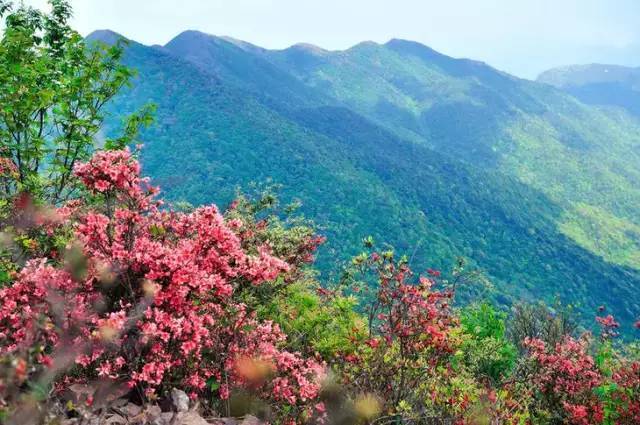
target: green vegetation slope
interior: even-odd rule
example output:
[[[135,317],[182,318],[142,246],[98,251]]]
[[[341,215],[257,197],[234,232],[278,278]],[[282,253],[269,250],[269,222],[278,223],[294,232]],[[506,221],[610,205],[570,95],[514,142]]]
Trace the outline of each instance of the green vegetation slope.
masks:
[[[477,62],[449,58],[418,44],[395,40],[385,45],[364,43],[344,52],[329,52],[304,44],[282,51],[269,51],[234,40],[186,32],[164,47],[148,47],[132,42],[125,60],[140,71],[132,89],[112,103],[114,129],[118,116],[151,101],[158,105],[157,124],[143,135],[147,143],[142,156],[144,167],[168,193],[169,199],[200,203],[214,201],[223,204],[233,199],[235,188],[270,179],[283,185],[283,199],[300,199],[303,212],[321,226],[329,241],[320,254],[320,263],[325,272],[337,268],[327,260],[334,253],[345,259],[359,251],[361,238],[370,234],[411,257],[415,269],[433,266],[447,270],[458,255],[467,257],[473,265],[485,270],[496,286],[488,293],[504,305],[521,298],[551,300],[558,295],[565,302],[576,303],[588,316],[602,303],[610,305],[621,319],[630,321],[640,310],[633,291],[640,283],[635,254],[640,242],[633,231],[639,223],[634,213],[640,203],[638,177],[640,126],[631,118],[595,110],[546,85],[516,79]],[[597,234],[587,230],[604,219],[606,223]],[[593,242],[608,241],[605,249]]]

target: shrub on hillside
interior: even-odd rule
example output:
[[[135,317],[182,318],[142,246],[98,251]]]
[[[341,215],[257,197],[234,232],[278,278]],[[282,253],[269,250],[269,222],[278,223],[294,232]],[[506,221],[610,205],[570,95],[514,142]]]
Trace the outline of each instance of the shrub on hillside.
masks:
[[[76,366],[56,383],[60,391],[72,384],[99,378],[123,381],[131,389],[152,399],[176,385],[186,390],[194,397],[213,392],[217,399],[226,400],[235,387],[249,387],[266,398],[295,407],[316,397],[324,374],[323,362],[281,349],[287,337],[276,324],[261,319],[235,296],[238,292],[256,290],[282,278],[293,266],[272,255],[268,242],[248,247],[239,230],[244,225],[238,220],[226,221],[215,206],[200,207],[189,213],[160,209],[161,202],[153,198],[157,190],[139,175],[139,165],[127,150],[98,152],[89,162],[77,165],[75,172],[91,195],[91,200],[77,202],[57,209],[59,220],[53,227],[73,227],[75,240],[66,262],[47,257],[30,259],[11,285],[0,291],[3,303],[0,309],[0,354],[17,354],[29,349],[28,370],[34,370],[50,365],[50,356],[64,341],[66,350],[77,351]],[[246,376],[247,358],[264,365],[265,379],[259,380]],[[68,337],[64,340],[59,339],[61,329]]]

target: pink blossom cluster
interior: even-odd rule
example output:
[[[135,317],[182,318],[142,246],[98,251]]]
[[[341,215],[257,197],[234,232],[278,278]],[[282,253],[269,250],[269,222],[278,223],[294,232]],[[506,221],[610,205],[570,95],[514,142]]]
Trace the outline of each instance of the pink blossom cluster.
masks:
[[[127,192],[133,192],[137,191],[139,184],[140,165],[131,155],[128,150],[116,150],[112,151],[102,151],[97,154],[87,163],[80,163],[75,166],[74,172],[82,181],[87,188],[92,191],[102,193],[112,190],[121,190]]]
[[[613,394],[619,423],[640,423],[640,361],[624,361],[618,369],[614,371],[612,378],[614,383],[618,386],[618,390]]]
[[[612,315],[608,315],[603,317],[600,316],[596,316],[596,320],[602,329],[601,334],[602,338],[610,338],[614,337],[618,335],[618,329],[620,325],[619,324]]]
[[[555,347],[548,347],[542,340],[531,338],[525,338],[524,345],[528,348],[530,357],[535,366],[535,371],[532,375],[532,383],[544,396],[559,400],[567,413],[571,423],[578,425],[587,425],[600,422],[603,417],[603,406],[595,395],[593,390],[603,382],[603,377],[597,368],[593,358],[587,353],[588,347],[587,341],[583,339],[577,340],[567,336],[562,343],[558,343]]]
[[[432,350],[436,353],[445,353],[450,351],[449,342],[449,332],[455,321],[450,311],[448,302],[452,296],[451,292],[432,290],[435,281],[431,278],[420,277],[417,285],[406,281],[413,274],[406,265],[401,265],[397,268],[387,269],[379,274],[380,287],[376,298],[380,301],[380,311],[376,316],[378,324],[378,334],[388,345],[397,340],[402,344],[407,353],[417,353],[426,350]],[[429,275],[436,277],[440,273],[430,269]],[[369,345],[377,345],[375,341],[370,340]]]
[[[525,346],[529,348],[531,358],[535,360],[540,367],[540,372],[536,377],[536,383],[545,390],[572,395],[591,389],[599,385],[601,378],[596,368],[593,358],[586,353],[587,345],[585,341],[567,337],[563,342],[548,350],[545,343],[538,339],[525,339]]]
[[[233,372],[230,376],[236,381],[261,392],[266,396],[270,394],[275,400],[285,402],[291,405],[304,404],[317,398],[326,373],[324,363],[311,358],[304,358],[298,354],[278,349],[279,343],[285,340],[286,336],[277,325],[270,322],[265,322],[252,327],[251,331],[241,340],[242,344],[235,344],[230,348],[233,355],[229,357],[228,370]],[[256,376],[256,372],[246,367],[239,367],[245,359],[251,359],[252,368],[261,369],[258,365],[262,364],[262,370],[266,366],[268,372],[263,376]]]
[[[80,288],[67,271],[52,267],[44,259],[30,260],[21,271],[14,284],[0,289],[0,298],[3,302],[0,306],[0,354],[8,354],[27,347],[49,346],[57,344],[58,336],[55,322],[58,321],[63,328],[68,328],[74,324],[83,321],[88,314],[88,309],[95,297],[91,290],[87,291]],[[55,311],[56,306],[60,311]],[[84,336],[89,336],[85,331]]]
[[[151,396],[178,384],[195,396],[205,390],[211,379],[220,383],[218,396],[225,399],[232,387],[247,384],[234,368],[238,358],[251,356],[273,364],[274,379],[263,384],[264,393],[293,404],[310,400],[317,396],[324,369],[321,363],[281,349],[285,336],[277,326],[257,319],[235,295],[238,289],[268,284],[290,268],[288,263],[272,255],[268,243],[248,248],[244,246],[242,236],[236,233],[237,223],[228,224],[215,206],[201,207],[188,214],[161,209],[147,180],[140,177],[140,166],[128,150],[97,152],[89,162],[75,166],[75,173],[94,195],[102,198],[102,202],[61,209],[64,225],[72,225],[87,264],[83,273],[63,268],[51,258],[34,259],[23,269],[14,283],[0,291],[0,353],[10,353],[40,344],[43,353],[59,348],[57,336],[61,327],[70,329],[79,352],[76,361],[80,374],[88,379],[96,376],[123,381]]]

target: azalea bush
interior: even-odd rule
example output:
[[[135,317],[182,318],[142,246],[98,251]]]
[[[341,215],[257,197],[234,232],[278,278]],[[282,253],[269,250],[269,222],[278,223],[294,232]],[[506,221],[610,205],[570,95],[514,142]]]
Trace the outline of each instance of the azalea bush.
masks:
[[[324,238],[316,233],[313,223],[296,214],[297,204],[286,205],[282,209],[273,188],[269,187],[252,196],[241,192],[225,212],[225,220],[241,224],[239,230],[244,244],[250,247],[268,242],[274,254],[288,263],[289,269],[278,281],[258,287],[241,288],[240,296],[244,303],[256,309],[258,317],[276,322],[288,336],[286,344],[292,349],[311,355],[319,355],[329,363],[342,354],[352,352],[355,347],[352,334],[364,331],[365,322],[355,309],[358,302],[355,296],[345,296],[324,287],[317,277],[317,272],[313,267],[314,255],[318,247],[324,242]]]
[[[219,415],[234,414],[237,399],[251,400],[270,420],[321,421],[334,417],[336,399],[342,416],[369,421],[382,414],[410,418],[438,417],[469,424],[483,421],[586,424],[633,423],[638,420],[640,364],[618,339],[619,322],[604,313],[594,320],[602,327],[598,337],[561,335],[556,317],[540,328],[547,340],[526,336],[521,343],[522,355],[507,339],[507,317],[486,304],[459,310],[454,306],[456,280],[430,269],[422,275],[413,274],[406,259],[388,251],[371,251],[355,258],[338,286],[321,287],[310,266],[320,240],[309,226],[259,214],[247,199],[241,198],[222,214],[214,205],[176,210],[162,204],[149,180],[140,176],[140,165],[129,149],[100,151],[74,167],[74,175],[82,185],[83,197],[48,209],[25,195],[14,197],[3,231],[5,254],[11,258],[10,280],[0,291],[3,302],[0,308],[0,397],[8,413],[19,413],[26,393],[33,407],[59,399],[79,385],[107,385],[112,394],[146,403],[166,397],[172,388],[180,388]],[[513,326],[545,323],[522,313]],[[327,385],[338,385],[340,397],[327,397]],[[87,406],[97,402],[93,395],[81,399]]]
[[[605,423],[609,424],[618,423],[624,424],[631,423],[640,423],[640,360],[636,360],[622,359],[616,370],[612,373],[609,384],[600,388],[599,394],[605,401],[604,411],[605,415]]]
[[[368,319],[368,334],[361,340],[355,352],[344,357],[343,374],[344,383],[355,393],[369,393],[382,400],[382,408],[386,413],[401,412],[410,415],[427,413],[445,417],[461,414],[477,395],[471,377],[457,369],[452,361],[460,341],[458,325],[458,320],[451,307],[454,291],[444,288],[435,288],[440,283],[440,272],[430,269],[425,276],[415,276],[404,258],[397,259],[392,251],[374,252],[354,259],[355,270],[361,277],[356,279],[350,275],[350,289],[361,293],[362,300],[368,300],[363,309]]]
[[[594,390],[602,383],[602,377],[592,356],[587,353],[588,341],[583,338],[578,340],[568,337],[563,342],[557,343],[555,347],[548,347],[543,341],[536,339],[527,339],[524,344],[529,350],[529,357],[531,368],[525,375],[536,391],[531,408],[536,416],[551,421],[562,421],[580,424],[601,423],[603,415],[602,406]]]
[[[76,165],[75,173],[90,194],[86,201],[76,201],[55,210],[56,220],[50,224],[53,233],[58,228],[71,227],[74,236],[65,262],[46,257],[30,259],[16,276],[15,282],[0,291],[4,303],[0,308],[0,354],[16,354],[35,347],[27,361],[33,370],[51,365],[50,355],[64,342],[66,350],[77,351],[76,366],[56,383],[60,387],[97,378],[119,380],[148,399],[152,399],[175,386],[182,388],[194,398],[213,391],[218,399],[226,400],[233,389],[251,383],[238,369],[238,363],[249,358],[267,365],[269,378],[253,389],[274,400],[294,406],[317,397],[325,367],[321,361],[281,349],[286,337],[277,324],[259,319],[254,311],[237,299],[236,294],[279,281],[294,266],[272,255],[269,243],[248,247],[242,237],[242,223],[237,219],[226,221],[215,206],[200,207],[187,214],[159,208],[162,204],[153,197],[158,191],[139,175],[140,166],[128,150],[98,152],[89,162]],[[60,330],[68,336],[61,341]]]

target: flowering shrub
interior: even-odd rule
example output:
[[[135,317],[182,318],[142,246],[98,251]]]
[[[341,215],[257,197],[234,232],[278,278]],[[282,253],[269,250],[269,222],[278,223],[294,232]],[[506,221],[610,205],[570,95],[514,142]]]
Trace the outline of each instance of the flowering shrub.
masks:
[[[368,277],[367,272],[373,271],[375,282],[355,282],[355,289],[366,288],[362,297],[370,301],[365,309],[369,319],[369,333],[354,353],[345,357],[344,382],[355,392],[374,394],[383,401],[386,411],[404,411],[409,414],[427,411],[437,414],[458,415],[467,407],[475,396],[473,385],[467,377],[455,370],[451,361],[459,341],[456,336],[457,320],[449,307],[454,292],[447,290],[437,290],[433,288],[440,276],[438,271],[430,270],[427,276],[418,277],[417,282],[412,281],[413,273],[403,259],[396,261],[392,252],[374,253],[356,258],[354,265]]]
[[[611,400],[612,411],[607,413],[614,420],[611,422],[624,424],[629,423],[640,423],[640,361],[623,361],[619,368],[613,373],[612,378],[613,385],[611,387],[612,391]]]
[[[595,321],[600,325],[601,329],[601,338],[604,339],[614,338],[614,337],[618,336],[618,329],[620,325],[615,319],[612,315],[608,315],[604,317],[596,316]]]
[[[526,339],[525,346],[529,349],[530,369],[527,374],[527,378],[533,385],[536,391],[534,395],[535,401],[532,407],[536,415],[556,420],[560,418],[566,422],[582,425],[600,423],[603,418],[603,407],[594,390],[603,382],[603,377],[596,367],[594,359],[587,353],[588,342],[585,338],[578,340],[568,337],[562,342],[553,347],[548,347],[543,341],[536,339]]]
[[[416,278],[404,259],[397,260],[391,251],[357,256],[341,288],[321,288],[306,267],[320,241],[305,224],[291,225],[272,217],[260,218],[248,199],[239,199],[223,216],[214,205],[180,212],[164,207],[148,180],[140,177],[140,166],[128,150],[100,152],[74,168],[87,196],[49,211],[22,195],[13,200],[12,240],[19,242],[20,259],[10,273],[10,284],[0,289],[0,367],[0,403],[19,399],[19,388],[32,378],[52,384],[59,394],[79,384],[96,381],[118,383],[127,391],[152,400],[179,386],[193,398],[208,400],[219,411],[228,411],[235,394],[246,394],[269,403],[269,411],[283,420],[325,420],[353,416],[369,422],[382,413],[414,417],[434,416],[468,424],[483,420],[505,423],[556,422],[579,424],[637,423],[640,418],[640,367],[637,362],[619,356],[612,342],[620,325],[612,316],[596,317],[602,331],[597,359],[588,355],[592,339],[565,337],[554,344],[530,337],[522,341],[523,355],[515,361],[516,349],[505,341],[505,317],[487,306],[464,310],[461,323],[451,306],[455,290],[436,269]],[[339,397],[327,396],[323,386],[329,363],[342,389]],[[555,331],[549,341],[557,340],[563,332]]]
[[[29,261],[11,286],[0,289],[0,354],[15,353],[25,347],[38,347],[31,361],[36,365],[47,366],[47,354],[59,347],[59,329],[69,335],[77,354],[77,371],[62,380],[61,385],[97,377],[125,381],[129,387],[142,390],[147,397],[155,397],[174,385],[184,388],[194,397],[216,387],[217,398],[226,399],[233,388],[248,383],[237,371],[237,361],[249,356],[269,364],[273,378],[261,383],[260,391],[274,399],[289,404],[305,403],[317,396],[324,368],[320,362],[281,349],[285,336],[275,324],[257,319],[255,313],[234,296],[237,291],[269,285],[292,266],[272,255],[268,242],[248,248],[237,230],[243,223],[225,221],[215,206],[200,207],[187,214],[160,209],[161,203],[153,197],[158,191],[139,175],[141,167],[128,150],[99,152],[89,162],[77,165],[74,171],[91,195],[87,200],[73,206],[73,212],[58,226],[72,226],[78,246],[75,259],[69,254],[64,265],[52,258],[37,258]]]
[[[268,240],[275,256],[285,261],[291,266],[287,278],[291,281],[301,277],[302,266],[313,263],[315,251],[324,242],[325,238],[316,234],[312,224],[304,219],[293,214],[297,208],[296,204],[286,206],[283,212],[278,211],[278,200],[271,188],[267,188],[256,196],[240,194],[232,203],[225,213],[225,219],[235,227],[240,236],[244,247],[248,249],[263,244]]]

